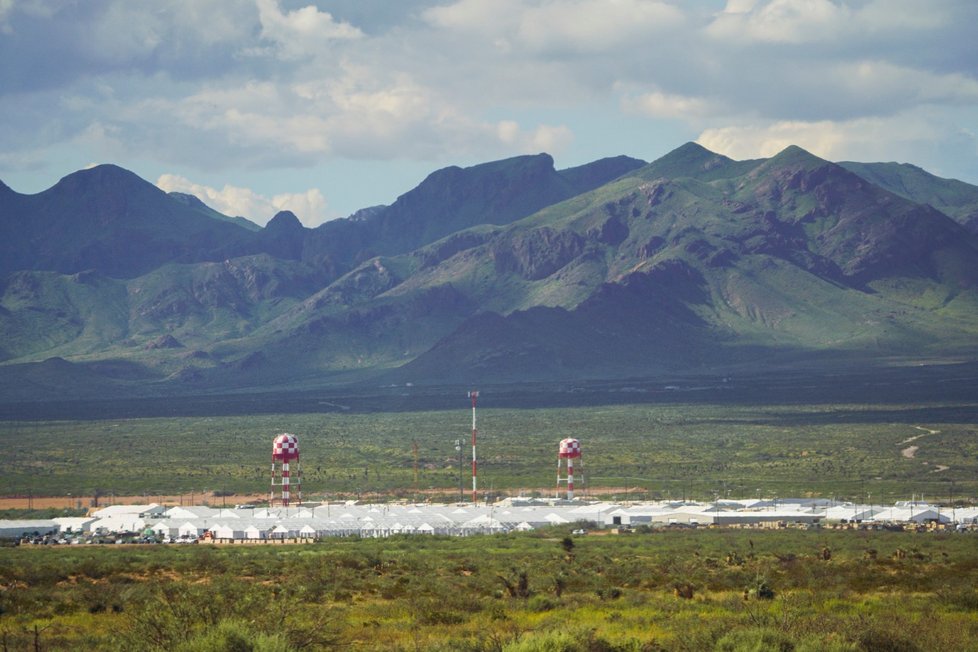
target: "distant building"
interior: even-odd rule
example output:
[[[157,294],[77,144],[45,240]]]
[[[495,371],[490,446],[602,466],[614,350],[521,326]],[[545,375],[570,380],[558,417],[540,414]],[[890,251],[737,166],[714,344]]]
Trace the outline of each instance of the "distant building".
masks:
[[[53,520],[0,520],[0,539],[19,539],[35,535],[40,536],[57,533],[59,529],[59,525]]]

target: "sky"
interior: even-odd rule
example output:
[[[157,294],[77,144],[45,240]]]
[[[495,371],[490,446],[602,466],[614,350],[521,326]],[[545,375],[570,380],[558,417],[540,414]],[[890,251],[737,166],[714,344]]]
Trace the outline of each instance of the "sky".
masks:
[[[116,163],[168,191],[191,192],[217,210],[265,224],[278,210],[291,210],[309,227],[363,208],[392,202],[435,170],[451,165],[466,166],[523,154],[551,153],[560,169],[622,154],[651,161],[691,140],[735,159],[768,157],[793,143],[829,160],[910,162],[938,175],[978,183],[978,2],[967,0],[185,0],[0,0],[0,179],[19,193],[37,193],[74,171],[101,163]]]

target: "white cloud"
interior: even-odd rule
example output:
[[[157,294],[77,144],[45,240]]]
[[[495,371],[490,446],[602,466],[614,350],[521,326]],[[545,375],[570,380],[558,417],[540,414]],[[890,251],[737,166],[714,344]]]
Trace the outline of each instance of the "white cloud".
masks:
[[[310,189],[300,193],[285,193],[272,196],[271,205],[275,207],[276,212],[287,210],[293,212],[306,227],[315,227],[331,218],[338,216],[328,214],[326,198],[318,189]]]
[[[466,107],[404,73],[395,71],[379,74],[371,67],[351,64],[338,67],[330,77],[284,84],[268,80],[203,88],[191,95],[178,99],[154,98],[114,109],[114,102],[106,100],[100,105],[123,125],[152,124],[166,125],[166,139],[143,143],[133,138],[133,147],[150,148],[159,153],[178,141],[185,152],[196,151],[198,160],[208,161],[216,149],[226,157],[235,156],[251,165],[286,164],[297,166],[334,157],[354,159],[382,159],[403,156],[422,159],[462,156],[466,158],[511,154],[517,152],[559,151],[573,139],[567,126],[544,124],[516,126],[516,134],[471,114]]]
[[[772,124],[762,125],[730,126],[706,129],[698,137],[695,141],[710,150],[737,159],[767,158],[776,154],[790,145],[797,145],[823,158],[831,158],[845,138],[845,130],[843,126],[830,121],[809,122],[793,121],[780,121]]]
[[[680,10],[668,4],[646,0],[561,0],[545,2],[527,9],[521,18],[518,32],[521,40],[533,49],[548,51],[595,52],[615,50],[638,39],[654,38],[655,34],[681,25],[684,19]]]
[[[878,32],[933,31],[946,26],[953,20],[954,3],[932,2],[921,2],[917,0],[871,0],[859,9],[857,13],[861,28],[866,28]]]
[[[422,13],[429,24],[444,30],[464,33],[493,43],[499,50],[508,51],[514,47],[531,51],[581,54],[620,48],[625,43],[676,27],[684,21],[683,11],[669,4],[652,0],[460,0],[454,3],[433,7]]]
[[[98,3],[0,0],[0,61],[0,116],[0,176],[17,175],[21,160],[40,168],[58,152],[71,151],[71,161],[111,160],[124,165],[135,157],[192,178],[202,170],[227,172],[263,169],[337,167],[350,160],[431,167],[541,151],[568,152],[577,159],[624,153],[641,156],[677,145],[666,140],[701,133],[733,148],[754,151],[756,142],[780,143],[790,136],[839,150],[838,134],[860,140],[857,125],[926,124],[948,139],[973,127],[978,104],[978,42],[971,33],[978,18],[978,3],[959,1],[928,3],[917,0],[733,0],[704,3],[650,0],[377,0],[169,0],[163,4],[102,0]],[[915,161],[937,151],[936,146],[888,129],[877,132]],[[957,147],[954,160],[978,166]],[[328,183],[322,174],[304,185]],[[50,176],[64,169],[49,161]],[[633,142],[644,151],[621,151]],[[331,204],[344,201],[330,189]]]
[[[558,154],[568,146],[573,140],[573,134],[569,128],[562,126],[541,125],[528,132],[524,131],[516,121],[501,121],[496,126],[496,134],[501,142],[522,153],[532,153],[545,152]]]
[[[515,121],[508,120],[500,122],[497,126],[497,133],[500,140],[507,144],[513,144],[517,143],[521,136],[519,124]]]
[[[11,34],[13,30],[8,21],[7,20],[7,16],[12,12],[14,5],[14,0],[0,0],[0,33],[5,34]]]
[[[250,189],[229,185],[219,189],[195,183],[184,177],[172,174],[162,174],[155,184],[166,192],[180,192],[194,195],[209,206],[226,215],[244,217],[263,226],[279,211],[288,210],[293,212],[306,227],[314,227],[336,216],[330,215],[325,198],[318,189],[312,189],[299,193],[282,193],[269,198]]]
[[[827,160],[856,160],[867,161],[899,159],[913,161],[915,152],[953,137],[952,130],[942,119],[918,113],[913,113],[884,118],[878,117],[862,118],[845,121],[782,121],[705,129],[695,141],[709,149],[736,159],[763,158],[773,156],[790,145],[797,145]]]
[[[13,34],[14,30],[10,22],[10,17],[14,14],[15,10],[29,16],[45,18],[52,15],[54,10],[43,0],[0,0],[0,34]]]
[[[920,2],[913,0],[875,0],[865,3],[843,2],[834,0],[728,0],[726,7],[718,13],[705,31],[713,38],[745,43],[753,42],[783,44],[798,44],[824,42],[846,42],[853,38],[874,39],[895,33],[920,32],[931,31],[947,24],[949,17],[946,3]]]
[[[467,31],[476,31],[486,29],[499,32],[500,27],[513,24],[514,13],[519,9],[520,4],[519,0],[497,0],[490,2],[483,0],[458,0],[456,1],[434,6],[423,11],[423,18],[431,24],[449,30],[461,29]]]
[[[831,36],[849,20],[850,14],[848,7],[826,0],[773,0],[761,4],[739,0],[734,0],[720,13],[709,27],[707,33],[715,37],[736,40],[749,40],[786,43],[799,43],[823,39]]]
[[[570,143],[573,139],[573,133],[568,127],[561,125],[556,126],[542,125],[534,129],[528,142],[532,143],[532,147],[525,150],[529,152],[547,152],[559,155]]]
[[[712,102],[704,98],[664,93],[660,91],[652,91],[633,95],[625,95],[622,100],[622,106],[626,112],[645,115],[657,118],[677,118],[692,121],[714,114],[716,110]]]
[[[885,61],[861,60],[840,65],[836,77],[851,95],[862,94],[881,99],[887,106],[894,107],[894,103],[901,100],[908,104],[943,102],[956,103],[978,103],[978,80],[958,73],[943,74],[897,65]]]
[[[282,12],[279,0],[257,0],[262,37],[274,43],[279,56],[286,59],[297,59],[314,55],[322,51],[328,46],[330,41],[359,39],[364,36],[361,30],[346,22],[336,21],[329,12],[320,11],[315,5],[309,5],[292,11]]]

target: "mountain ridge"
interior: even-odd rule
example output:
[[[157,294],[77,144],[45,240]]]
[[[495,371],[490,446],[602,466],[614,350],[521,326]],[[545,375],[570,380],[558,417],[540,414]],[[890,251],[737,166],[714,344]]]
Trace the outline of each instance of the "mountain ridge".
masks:
[[[883,360],[895,357],[976,356],[978,301],[978,237],[947,213],[875,183],[852,170],[792,146],[768,159],[735,161],[689,142],[651,163],[618,156],[558,171],[549,155],[516,157],[465,168],[451,167],[436,171],[393,203],[307,230],[292,213],[281,212],[257,232],[208,217],[194,205],[192,217],[210,234],[231,228],[232,239],[191,255],[176,246],[148,271],[125,277],[97,267],[73,272],[24,268],[0,274],[0,333],[4,333],[0,387],[13,387],[29,366],[56,355],[67,360],[121,360],[144,371],[93,383],[111,392],[164,393],[387,378],[393,382],[489,379],[505,380],[636,376],[743,364],[761,354],[771,360]],[[87,196],[93,183],[79,183],[83,200],[114,208],[113,219],[147,213],[132,197],[182,210],[189,204],[143,187],[130,197]],[[943,192],[946,185],[915,172],[916,197]],[[0,192],[0,213],[9,230],[9,208],[26,196]],[[946,205],[966,206],[971,190],[954,186]],[[117,179],[136,185],[130,175],[108,167],[100,184]]]

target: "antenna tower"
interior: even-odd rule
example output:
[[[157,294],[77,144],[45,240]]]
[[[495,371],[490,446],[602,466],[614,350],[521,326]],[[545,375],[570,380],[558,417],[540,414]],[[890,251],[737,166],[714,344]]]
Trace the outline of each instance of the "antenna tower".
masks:
[[[472,412],[472,502],[477,503],[477,465],[476,444],[477,436],[476,411],[477,399],[479,395],[478,391],[474,390],[467,393],[471,400]]]
[[[413,469],[414,491],[417,500],[418,488],[418,444],[416,440],[412,440],[413,462]]]

